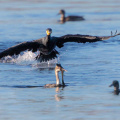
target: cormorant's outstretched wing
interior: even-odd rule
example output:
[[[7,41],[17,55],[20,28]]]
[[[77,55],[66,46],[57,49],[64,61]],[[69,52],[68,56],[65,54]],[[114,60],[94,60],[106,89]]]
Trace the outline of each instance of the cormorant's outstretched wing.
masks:
[[[12,56],[13,55],[15,54],[16,55],[20,54],[19,53],[28,49],[28,50],[32,50],[34,52],[38,51],[37,50],[40,46],[40,44],[38,42],[34,41],[30,42],[23,42],[14,46],[11,47],[7,49],[2,52],[0,52],[0,58],[4,57],[8,55]]]
[[[64,43],[69,42],[75,42],[82,43],[91,42],[95,42],[110,39],[108,38],[114,37],[118,35],[120,35],[120,33],[116,34],[115,32],[115,36],[114,34],[113,36],[111,32],[111,36],[99,36],[101,37],[97,36],[84,35],[78,34],[74,35],[70,35],[70,34],[59,37],[57,41],[57,46],[59,47],[63,47]]]

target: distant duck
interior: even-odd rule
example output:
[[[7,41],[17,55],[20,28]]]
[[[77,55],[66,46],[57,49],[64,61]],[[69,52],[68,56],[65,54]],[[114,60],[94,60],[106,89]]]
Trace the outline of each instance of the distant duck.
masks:
[[[117,96],[118,95],[120,91],[119,88],[119,82],[116,80],[114,80],[111,85],[108,86],[110,87],[114,86],[114,92]]]
[[[58,14],[61,14],[60,22],[63,23],[67,21],[77,21],[86,20],[81,16],[69,16],[65,17],[65,10],[61,9]]]
[[[68,71],[64,69],[61,65],[62,64],[56,64],[55,71],[56,80],[56,84],[47,84],[43,87],[47,88],[60,87],[65,87],[66,86],[64,82],[63,75],[64,77],[64,71]],[[62,84],[60,83],[59,74],[60,70],[61,71],[62,77]]]

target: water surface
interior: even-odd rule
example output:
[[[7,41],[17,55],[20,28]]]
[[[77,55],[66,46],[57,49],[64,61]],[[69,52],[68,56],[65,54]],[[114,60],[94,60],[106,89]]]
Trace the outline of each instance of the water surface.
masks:
[[[1,120],[48,120],[55,119],[59,120],[63,119],[68,120],[114,120],[112,119],[119,120],[120,107],[120,96],[112,94],[113,88],[108,88],[109,84],[114,80],[119,80],[120,76],[120,46],[120,36],[105,41],[93,43],[80,44],[76,43],[66,43],[62,49],[56,48],[60,53],[59,59],[48,62],[49,64],[44,63],[40,64],[33,58],[37,55],[27,51],[14,60],[13,58],[9,61],[2,61],[0,64],[0,117]],[[84,0],[86,1],[78,0],[60,1],[50,0],[52,1],[44,0],[20,0],[22,1],[14,0],[0,0],[0,7],[0,52],[7,48],[20,42],[29,41],[40,38],[45,36],[45,30],[49,27],[53,29],[52,36],[61,36],[67,34],[85,34],[102,36],[110,35],[112,30],[114,34],[116,30],[120,32],[120,0]],[[54,67],[57,62],[61,63],[64,68],[68,70],[65,74],[65,82],[68,86],[64,88],[48,88],[40,87],[48,83],[55,83]],[[58,24],[57,22],[60,16],[56,16],[60,9],[65,9],[67,15],[82,15],[87,20],[80,22],[68,22],[64,24]]]

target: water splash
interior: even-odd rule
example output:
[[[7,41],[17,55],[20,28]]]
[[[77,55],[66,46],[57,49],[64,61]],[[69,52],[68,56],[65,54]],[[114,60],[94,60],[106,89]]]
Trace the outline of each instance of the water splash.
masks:
[[[30,51],[26,51],[28,52],[24,52],[23,55],[19,55],[15,60],[16,63],[21,63],[30,62],[34,62],[35,60],[36,54]]]
[[[15,63],[21,65],[31,65],[33,67],[49,67],[55,65],[58,61],[58,59],[54,59],[47,62],[44,62],[40,63],[38,59],[37,61],[35,58],[37,56],[38,52],[34,53],[31,51],[26,51],[21,54],[12,56],[7,56],[1,59],[0,62],[5,63]]]
[[[23,52],[22,56],[20,53],[19,55],[7,56],[1,59],[1,62],[6,63],[15,63],[19,64],[28,62],[32,62],[36,60],[35,59],[36,54],[31,52],[32,51],[25,51],[27,52]]]

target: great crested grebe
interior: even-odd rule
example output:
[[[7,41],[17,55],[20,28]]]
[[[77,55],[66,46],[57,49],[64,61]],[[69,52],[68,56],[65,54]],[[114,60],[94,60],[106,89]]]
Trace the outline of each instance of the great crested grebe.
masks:
[[[67,16],[66,18],[65,14],[65,10],[61,9],[58,14],[61,14],[60,22],[63,23],[67,21],[79,21],[86,20],[81,16]]]
[[[50,28],[49,27],[46,31],[47,36],[36,40],[25,42],[20,43],[5,50],[1,52],[0,53],[0,60],[3,57],[10,55],[10,56],[15,55],[21,54],[19,53],[26,50],[32,50],[32,52],[36,52],[38,50],[40,51],[39,55],[35,58],[41,62],[45,61],[46,62],[55,58],[57,58],[57,54],[59,54],[55,49],[56,46],[60,48],[64,46],[64,43],[69,42],[85,43],[88,42],[95,42],[110,39],[108,38],[114,37],[118,35],[120,35],[120,33],[114,35],[108,36],[94,36],[86,35],[76,34],[74,35],[70,34],[59,37],[51,37],[52,29]]]
[[[56,80],[56,84],[47,84],[43,87],[47,88],[58,87],[65,87],[64,78],[63,80],[64,72],[64,71],[68,71],[64,69],[61,65],[62,64],[56,64],[55,71]],[[59,74],[60,70],[61,71],[62,77],[62,84],[60,83]]]
[[[116,80],[114,80],[111,85],[108,86],[110,87],[114,86],[114,93],[118,95],[120,91],[119,88],[119,82]]]

